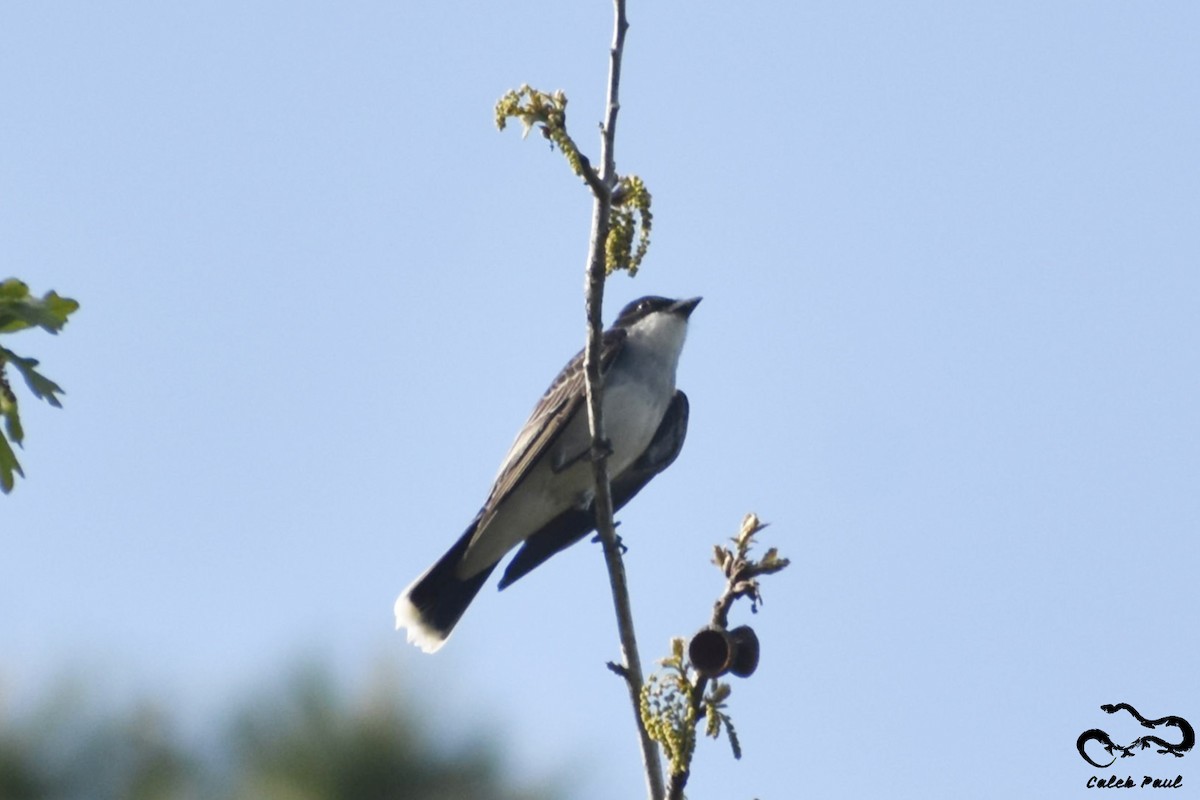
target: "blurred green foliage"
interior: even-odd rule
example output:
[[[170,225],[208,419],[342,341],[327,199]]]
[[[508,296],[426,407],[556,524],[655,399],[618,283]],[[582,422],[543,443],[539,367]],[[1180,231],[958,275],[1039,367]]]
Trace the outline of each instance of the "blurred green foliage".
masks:
[[[232,722],[216,732],[216,743],[188,743],[163,707],[141,702],[128,709],[98,711],[82,690],[65,688],[17,719],[0,714],[0,800],[485,800],[550,800],[554,792],[517,788],[504,775],[492,744],[478,741],[452,752],[432,745],[402,692],[391,682],[377,682],[356,697],[345,696],[322,671],[301,671],[275,691],[263,693],[233,714]]]

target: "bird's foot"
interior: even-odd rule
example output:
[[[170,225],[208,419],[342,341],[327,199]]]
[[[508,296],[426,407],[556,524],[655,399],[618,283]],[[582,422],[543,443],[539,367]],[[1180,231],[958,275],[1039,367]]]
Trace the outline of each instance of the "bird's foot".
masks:
[[[616,535],[616,544],[621,554],[624,555],[628,552],[628,547],[624,544],[621,535]],[[592,537],[591,542],[594,543],[598,543],[602,542],[602,536],[598,533]],[[615,522],[614,527],[620,524],[619,522]]]
[[[592,447],[591,452],[591,460],[596,461],[607,458],[613,455],[614,450],[611,440],[605,438],[600,440],[597,444]]]

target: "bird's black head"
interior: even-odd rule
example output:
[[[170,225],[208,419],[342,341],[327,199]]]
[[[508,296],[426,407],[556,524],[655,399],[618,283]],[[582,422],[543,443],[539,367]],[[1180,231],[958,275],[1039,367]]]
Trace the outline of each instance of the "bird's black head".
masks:
[[[647,296],[634,301],[626,305],[621,311],[614,323],[614,327],[630,327],[638,321],[656,312],[663,312],[677,314],[686,319],[700,302],[702,298],[698,297],[684,300],[677,300],[656,296]]]

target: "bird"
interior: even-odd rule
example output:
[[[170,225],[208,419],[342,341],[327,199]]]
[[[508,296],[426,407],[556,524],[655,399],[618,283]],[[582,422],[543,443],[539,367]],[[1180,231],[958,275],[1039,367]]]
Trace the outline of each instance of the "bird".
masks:
[[[394,607],[397,630],[407,629],[407,640],[429,654],[440,649],[499,562],[519,544],[520,549],[509,564],[498,586],[501,590],[595,529],[594,486],[582,350],[563,368],[540,399],[503,460],[486,501],[458,540],[399,595]],[[599,358],[604,381],[603,412],[614,511],[620,508],[677,458],[685,440],[690,409],[688,397],[676,388],[676,373],[691,314],[703,298],[677,299],[649,295],[627,304],[602,336]]]

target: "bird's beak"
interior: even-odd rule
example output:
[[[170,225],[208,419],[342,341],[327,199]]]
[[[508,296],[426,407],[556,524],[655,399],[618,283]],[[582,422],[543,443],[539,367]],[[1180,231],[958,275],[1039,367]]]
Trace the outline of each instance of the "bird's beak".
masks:
[[[678,314],[687,319],[702,300],[702,296],[689,299],[681,300],[674,303],[670,308],[671,313]]]

